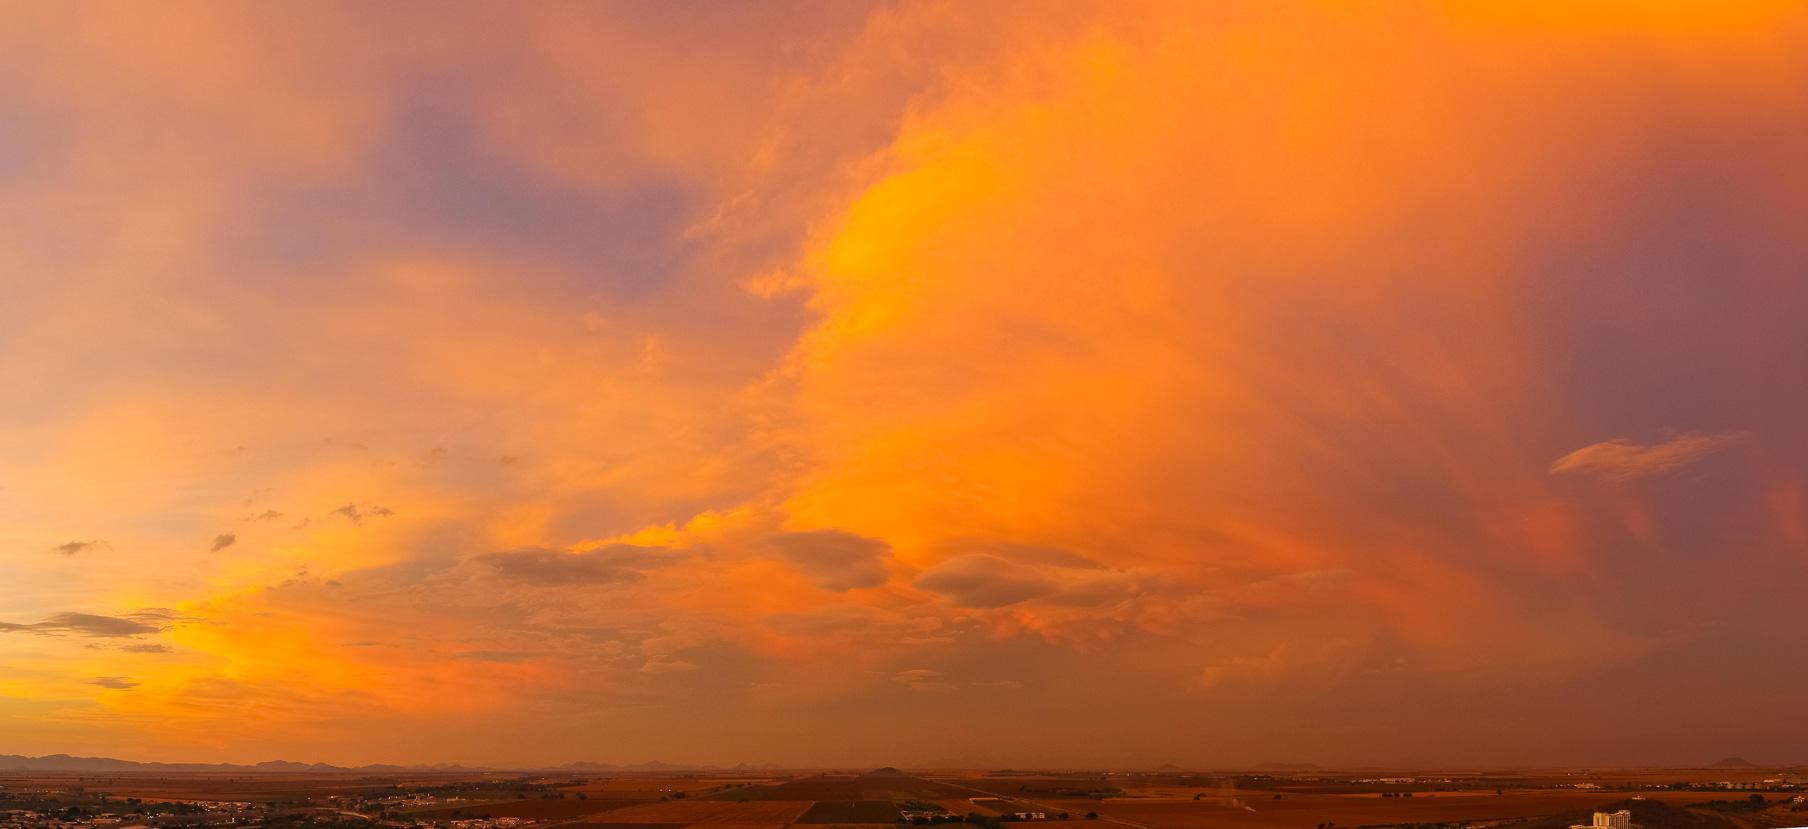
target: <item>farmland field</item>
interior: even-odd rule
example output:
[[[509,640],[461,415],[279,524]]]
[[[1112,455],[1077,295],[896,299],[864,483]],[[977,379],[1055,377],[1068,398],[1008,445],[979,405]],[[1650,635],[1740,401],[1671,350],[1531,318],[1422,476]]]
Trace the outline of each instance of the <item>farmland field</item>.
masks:
[[[615,794],[650,794],[654,799],[661,794],[678,791],[690,792],[714,788],[727,782],[744,781],[757,781],[765,778],[706,778],[695,775],[679,776],[637,776],[595,778],[586,780],[574,790],[590,793],[604,792]]]
[[[864,823],[888,824],[899,819],[899,811],[890,800],[871,800],[867,801],[825,801],[814,803],[796,822],[806,824],[831,824]]]
[[[606,817],[608,822],[637,822],[679,824],[787,824],[797,820],[811,805],[807,802],[773,801],[752,801],[748,802],[687,799],[640,804],[609,812]]]
[[[489,802],[451,803],[435,808],[413,810],[409,814],[418,819],[433,819],[451,816],[455,811],[494,817],[516,817],[535,820],[569,819],[623,808],[642,802],[633,800],[573,799],[533,799],[512,799]]]
[[[1269,829],[1273,827],[1312,827],[1325,822],[1346,826],[1371,826],[1403,823],[1448,822],[1533,817],[1598,806],[1619,797],[1587,792],[1553,792],[1546,790],[1501,795],[1460,792],[1425,793],[1409,798],[1385,798],[1374,795],[1285,795],[1278,801],[1270,794],[1247,792],[1240,797],[1210,797],[1202,800],[1178,799],[1037,800],[1049,806],[1078,814],[1096,810],[1101,816],[1174,829]],[[1644,796],[1677,804],[1701,800],[1701,794],[1653,792]]]
[[[910,776],[850,775],[821,775],[769,785],[749,786],[706,795],[707,799],[798,801],[838,801],[928,799],[971,796],[969,792],[949,785]]]
[[[1006,804],[1001,802],[981,803],[974,803],[965,798],[940,798],[930,801],[952,813],[959,815],[965,815],[971,813],[977,813],[983,815],[991,815],[998,814]]]

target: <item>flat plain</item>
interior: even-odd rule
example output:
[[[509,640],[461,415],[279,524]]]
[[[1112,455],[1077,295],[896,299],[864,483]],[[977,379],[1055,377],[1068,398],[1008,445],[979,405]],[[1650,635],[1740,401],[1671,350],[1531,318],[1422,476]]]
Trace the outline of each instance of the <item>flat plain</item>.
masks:
[[[808,802],[784,801],[734,801],[690,799],[640,804],[607,813],[606,822],[647,822],[691,824],[724,824],[785,825],[796,821],[812,804]]]
[[[991,772],[966,770],[866,773],[803,771],[573,774],[423,773],[387,775],[283,774],[15,774],[0,777],[0,808],[52,803],[126,814],[129,829],[130,802],[216,801],[259,804],[272,812],[346,815],[350,809],[372,814],[372,829],[456,829],[470,819],[517,818],[538,829],[890,829],[901,807],[931,805],[980,820],[1034,811],[1103,829],[1529,829],[1587,821],[1588,811],[1618,802],[1648,808],[1655,824],[1635,829],[1765,829],[1808,825],[1808,786],[1806,769],[1637,769],[1623,770],[1358,771],[1354,772]],[[1754,794],[1767,799],[1759,807],[1745,802]]]

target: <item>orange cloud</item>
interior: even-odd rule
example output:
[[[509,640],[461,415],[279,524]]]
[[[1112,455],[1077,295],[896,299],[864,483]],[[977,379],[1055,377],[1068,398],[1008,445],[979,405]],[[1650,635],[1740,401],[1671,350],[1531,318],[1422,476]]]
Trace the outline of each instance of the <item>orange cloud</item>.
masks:
[[[1620,439],[1593,444],[1566,455],[1551,464],[1550,471],[1561,474],[1593,474],[1611,480],[1621,481],[1671,471],[1693,463],[1739,438],[1735,435],[1685,435],[1666,442],[1647,446]]]
[[[0,630],[0,658],[23,667],[0,691],[38,735],[103,742],[124,729],[155,745],[374,746],[377,733],[436,750],[490,750],[508,734],[556,722],[558,751],[719,744],[731,732],[751,751],[798,711],[825,712],[817,749],[850,725],[921,740],[924,704],[957,726],[1142,694],[1110,727],[1123,738],[1176,739],[1175,721],[1250,739],[1288,705],[1323,713],[1338,690],[1435,694],[1585,683],[1604,668],[1631,670],[1731,610],[1694,593],[1717,522],[1767,528],[1757,543],[1803,544],[1799,475],[1781,448],[1769,484],[1705,496],[1672,472],[1729,446],[1726,434],[1598,443],[1549,461],[1596,429],[1647,428],[1644,398],[1576,368],[1603,354],[1631,364],[1684,326],[1641,328],[1618,282],[1575,334],[1562,318],[1601,269],[1564,258],[1570,244],[1617,259],[1607,240],[1648,224],[1655,136],[1755,134],[1798,75],[1788,53],[1803,33],[1784,4],[1627,2],[1602,4],[1070,3],[903,3],[811,13],[734,11],[745,24],[676,28],[656,10],[609,6],[584,19],[475,13],[426,30],[348,12],[198,12],[166,26],[131,15],[64,18],[80,35],[48,45],[25,98],[76,137],[0,196],[28,223],[0,230],[26,279],[1,314],[0,370],[28,402],[0,431],[10,577],[36,588]],[[1577,487],[1570,476],[1650,480],[1650,487]],[[180,607],[181,621],[130,622],[145,607]]]

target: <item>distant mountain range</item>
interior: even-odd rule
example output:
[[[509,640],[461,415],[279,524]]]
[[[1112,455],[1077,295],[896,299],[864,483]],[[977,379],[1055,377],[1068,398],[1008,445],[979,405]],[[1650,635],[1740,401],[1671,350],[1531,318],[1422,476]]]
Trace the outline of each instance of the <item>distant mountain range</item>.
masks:
[[[486,767],[455,764],[409,765],[377,764],[349,767],[320,763],[310,764],[286,761],[269,761],[248,765],[224,763],[218,764],[139,762],[109,758],[77,757],[64,754],[41,756],[0,755],[0,771],[109,772],[231,772],[254,773],[408,773],[506,771],[567,772],[730,770],[720,766],[668,763],[656,761],[627,765],[590,762],[577,762],[551,767]],[[731,770],[772,770],[785,768],[776,764],[750,765],[742,762]]]

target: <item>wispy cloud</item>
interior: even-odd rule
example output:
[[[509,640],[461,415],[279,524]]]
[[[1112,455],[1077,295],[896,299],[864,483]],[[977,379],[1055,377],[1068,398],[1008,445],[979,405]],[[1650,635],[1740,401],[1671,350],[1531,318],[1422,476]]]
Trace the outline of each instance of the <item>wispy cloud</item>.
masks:
[[[697,670],[698,666],[692,663],[680,660],[671,660],[661,659],[647,662],[638,669],[640,673],[652,675],[690,672]]]
[[[523,662],[533,657],[532,653],[516,651],[467,651],[450,656],[454,660],[511,664]],[[356,643],[360,644],[375,644],[373,643]]]
[[[1720,435],[1685,435],[1666,442],[1650,445],[1640,445],[1625,439],[1617,439],[1594,444],[1575,451],[1555,461],[1549,468],[1555,474],[1592,474],[1609,480],[1622,481],[1667,472],[1686,466],[1740,439],[1740,434]]]
[[[945,693],[953,691],[956,687],[953,683],[946,680],[941,672],[927,669],[913,669],[895,673],[891,679],[915,692],[924,693]]]

